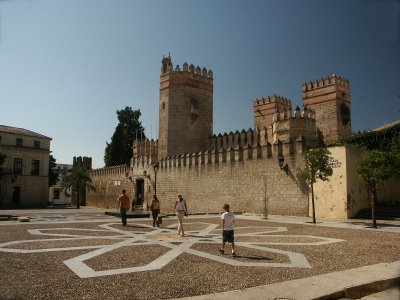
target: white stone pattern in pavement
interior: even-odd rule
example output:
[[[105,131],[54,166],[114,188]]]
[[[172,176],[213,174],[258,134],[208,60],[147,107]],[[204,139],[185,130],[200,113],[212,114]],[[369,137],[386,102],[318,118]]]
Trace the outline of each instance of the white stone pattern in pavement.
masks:
[[[30,215],[30,222],[41,222],[39,223],[46,222],[84,222],[94,220],[100,220],[107,219],[111,220],[115,218],[115,217],[102,214],[87,214],[89,215],[81,214],[61,214],[47,215],[43,215],[37,214],[39,215]]]
[[[276,233],[288,231],[286,227],[273,227],[257,226],[235,227],[235,239],[242,237],[253,240],[249,242],[235,242],[235,245],[241,248],[248,248],[271,253],[286,255],[289,261],[288,263],[283,263],[240,261],[228,255],[219,255],[217,249],[221,242],[221,231],[216,224],[199,222],[185,224],[191,226],[195,225],[202,228],[197,230],[188,230],[184,238],[176,234],[177,223],[163,228],[156,228],[143,224],[130,223],[130,230],[119,229],[113,226],[119,227],[119,223],[98,224],[99,229],[56,228],[36,229],[27,230],[30,234],[35,235],[52,236],[53,238],[11,241],[0,244],[0,252],[19,253],[38,253],[60,251],[83,250],[94,250],[87,253],[64,261],[65,265],[69,267],[79,277],[84,278],[104,276],[161,269],[181,254],[186,253],[233,266],[242,267],[291,268],[312,268],[304,254],[266,247],[270,245],[275,247],[281,245],[297,245],[316,246],[340,242],[344,240],[317,236],[303,235],[277,235]],[[85,261],[113,251],[122,247],[139,247],[146,245],[158,245],[170,249],[146,265],[123,268],[104,270],[95,270],[86,265]],[[38,242],[42,245],[48,242],[82,241],[95,239],[109,241],[103,245],[89,245],[62,247],[54,247],[35,249],[17,249],[19,244],[30,244]],[[216,244],[216,254],[212,254],[191,248],[194,244]],[[144,227],[149,232],[142,232]],[[289,241],[295,238],[298,242]],[[69,234],[73,231],[77,234]],[[268,241],[268,237],[274,240]],[[109,243],[115,239],[115,243]],[[276,241],[277,238],[283,241]]]

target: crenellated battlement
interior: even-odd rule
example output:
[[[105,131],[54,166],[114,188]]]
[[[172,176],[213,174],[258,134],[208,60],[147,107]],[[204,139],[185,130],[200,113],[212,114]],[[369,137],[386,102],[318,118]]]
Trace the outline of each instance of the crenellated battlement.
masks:
[[[329,77],[311,81],[303,84],[302,87],[302,91],[303,105],[316,111],[316,123],[319,133],[320,142],[326,145],[333,144],[339,140],[351,135],[350,98],[350,85],[348,79],[335,75]]]
[[[93,178],[94,177],[116,177],[127,176],[127,175],[129,171],[129,166],[125,165],[118,165],[114,166],[96,169],[89,171],[89,175]]]
[[[146,139],[142,139],[144,140],[137,140],[133,141],[132,150],[133,157],[144,156],[150,156],[157,155],[158,151],[158,141],[156,140],[150,139],[152,140]]]
[[[163,56],[162,63],[161,71],[161,75],[163,75],[167,73],[181,73],[179,72],[187,73],[191,73],[193,74],[202,76],[206,78],[213,78],[213,73],[211,69],[207,70],[205,67],[201,68],[200,66],[196,66],[196,67],[192,64],[189,65],[186,61],[183,65],[183,69],[181,69],[178,64],[174,70],[172,60],[170,54],[166,57]]]
[[[315,112],[314,110],[307,107],[306,107],[302,110],[297,106],[293,112],[291,109],[287,111],[279,112],[280,111],[275,112],[273,116],[273,120],[274,122],[282,120],[291,119],[300,119],[300,118],[305,120],[310,119],[314,119],[315,121]]]
[[[181,70],[178,64],[177,66],[176,66],[174,71],[172,72],[180,74],[190,73],[207,78],[213,79],[213,73],[211,69],[209,70],[208,70],[204,67],[202,68],[198,66],[196,67],[192,64],[188,65],[188,64],[186,61],[183,65],[183,69]]]
[[[312,109],[306,107],[302,110],[297,106],[294,111],[282,112],[283,113],[276,112],[273,117],[272,136],[272,144],[278,140],[282,140],[295,139],[301,135],[306,139],[308,147],[313,148],[319,146],[317,132],[315,111]]]
[[[181,70],[179,64],[174,68],[170,55],[167,57],[163,57],[161,69],[160,84],[160,90],[173,87],[180,86],[192,86],[194,87],[212,91],[213,83],[213,73],[211,69],[207,70],[207,68],[198,66],[195,67],[193,64],[184,63]]]
[[[221,138],[233,138],[236,136],[239,140],[236,145],[230,143],[227,148],[223,147],[216,147],[211,150],[202,151],[194,153],[189,153],[164,157],[159,159],[159,166],[161,170],[166,169],[182,168],[199,167],[205,165],[216,165],[239,162],[245,162],[251,160],[257,160],[274,158],[275,159],[279,156],[287,156],[301,154],[307,149],[307,144],[304,136],[300,135],[295,139],[291,139],[284,141],[278,140],[272,144],[267,141],[262,144],[258,142],[251,144],[245,144],[243,147],[241,141],[243,140],[242,133],[236,132],[217,136],[212,138],[218,139]],[[245,131],[246,134],[254,134],[258,135],[258,131]]]
[[[255,97],[253,101],[253,107],[259,106],[262,105],[269,103],[275,103],[279,104],[283,107],[287,107],[285,108],[291,107],[291,100],[281,96],[274,94],[271,96],[269,96],[258,98]]]
[[[83,168],[87,170],[91,170],[92,168],[92,158],[90,157],[85,157],[87,156],[81,157],[82,156],[76,157],[74,155],[73,160],[73,167]]]
[[[221,149],[227,149],[231,148],[244,147],[248,145],[257,145],[257,143],[265,144],[266,140],[260,138],[261,134],[260,134],[259,130],[254,130],[250,128],[247,131],[243,129],[241,132],[237,131],[233,133],[233,132],[226,133],[215,135],[215,134],[209,138],[209,144],[208,151],[218,151]],[[265,135],[264,131],[262,135]]]
[[[282,113],[286,112],[291,111],[291,100],[281,96],[274,94],[270,96],[259,98],[255,98],[253,102],[254,122],[254,128],[261,128],[265,127],[267,128],[271,126],[273,122],[273,115],[278,112],[278,113]]]
[[[305,92],[320,88],[325,87],[332,85],[337,85],[349,88],[349,82],[346,78],[338,76],[334,74],[333,75],[328,77],[312,80],[314,81],[304,82],[302,85],[302,91]]]

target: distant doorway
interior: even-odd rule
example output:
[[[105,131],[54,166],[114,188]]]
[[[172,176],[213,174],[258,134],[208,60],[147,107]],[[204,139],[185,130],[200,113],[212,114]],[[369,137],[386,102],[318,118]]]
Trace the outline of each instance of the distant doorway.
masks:
[[[136,190],[135,188],[136,194],[135,192],[136,205],[141,205],[143,204],[144,192],[144,179],[136,179]]]
[[[12,203],[15,204],[19,204],[20,202],[20,192],[21,190],[19,186],[14,186],[13,188]]]

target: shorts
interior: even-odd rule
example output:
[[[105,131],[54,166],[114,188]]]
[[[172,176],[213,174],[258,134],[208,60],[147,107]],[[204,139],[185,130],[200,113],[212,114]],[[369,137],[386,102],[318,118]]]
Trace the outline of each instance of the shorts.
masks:
[[[223,230],[223,240],[224,244],[226,242],[233,243],[234,241],[234,230]]]

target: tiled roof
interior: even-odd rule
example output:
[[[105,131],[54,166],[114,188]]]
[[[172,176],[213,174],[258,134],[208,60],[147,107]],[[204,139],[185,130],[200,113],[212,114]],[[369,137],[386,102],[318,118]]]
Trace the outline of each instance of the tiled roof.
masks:
[[[0,133],[7,133],[11,134],[22,135],[27,136],[40,138],[47,139],[51,140],[51,138],[43,135],[26,129],[8,126],[4,125],[0,125]]]

